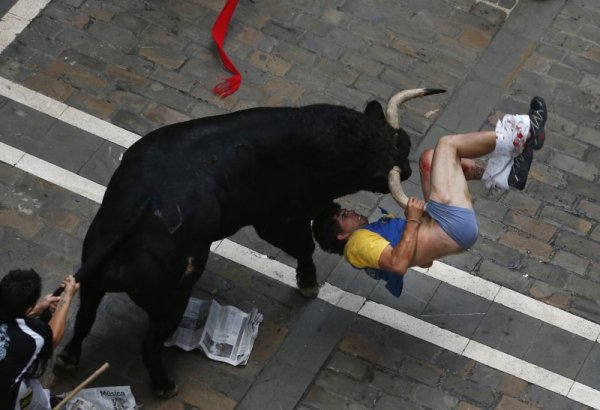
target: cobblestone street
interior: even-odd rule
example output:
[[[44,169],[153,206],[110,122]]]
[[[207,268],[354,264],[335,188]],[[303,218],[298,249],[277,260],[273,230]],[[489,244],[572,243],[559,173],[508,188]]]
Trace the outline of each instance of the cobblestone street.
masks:
[[[11,269],[32,267],[41,273],[47,293],[80,265],[82,241],[99,205],[103,191],[126,149],[141,136],[163,125],[260,106],[297,106],[318,103],[340,104],[362,111],[370,99],[384,103],[399,90],[419,87],[444,88],[448,92],[411,101],[402,107],[400,122],[412,139],[413,176],[404,183],[406,193],[422,197],[417,161],[420,153],[448,134],[491,129],[505,113],[527,113],[532,95],[544,96],[549,108],[545,145],[535,156],[525,191],[512,190],[493,198],[478,181],[469,182],[479,225],[479,239],[467,253],[442,259],[429,270],[415,269],[406,274],[403,296],[395,299],[383,285],[337,256],[315,251],[318,279],[325,284],[317,300],[305,299],[294,285],[296,260],[264,241],[249,226],[213,246],[206,269],[191,295],[248,310],[256,306],[265,316],[248,365],[236,367],[208,359],[202,352],[166,348],[165,365],[179,386],[179,394],[168,401],[154,398],[140,348],[146,329],[146,314],[123,293],[105,296],[75,374],[58,379],[48,370],[43,382],[57,393],[70,390],[106,361],[110,367],[93,386],[129,385],[143,409],[472,409],[600,409],[600,1],[596,0],[240,0],[227,32],[224,48],[243,76],[240,90],[223,100],[210,90],[228,74],[220,62],[210,31],[225,0],[0,0],[0,277]],[[377,218],[379,205],[399,215],[403,213],[391,197],[362,191],[340,199],[341,203]],[[72,320],[63,343],[70,339]]]

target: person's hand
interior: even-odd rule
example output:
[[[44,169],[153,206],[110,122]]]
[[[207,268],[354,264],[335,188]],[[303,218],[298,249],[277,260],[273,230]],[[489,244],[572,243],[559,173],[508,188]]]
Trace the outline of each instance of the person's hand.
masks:
[[[53,296],[51,293],[40,298],[37,302],[33,309],[28,314],[29,317],[36,317],[42,314],[46,309],[50,309],[53,314],[57,307],[58,303],[60,299],[60,296]]]
[[[61,288],[62,286],[65,289],[63,293],[69,296],[72,296],[76,294],[79,289],[79,282],[78,284],[73,276],[74,275],[70,275],[65,278],[61,284]]]
[[[411,219],[416,220],[420,222],[422,216],[424,212],[425,205],[425,201],[422,200],[415,197],[410,197],[408,201],[407,206],[405,210],[405,215],[407,220]]]

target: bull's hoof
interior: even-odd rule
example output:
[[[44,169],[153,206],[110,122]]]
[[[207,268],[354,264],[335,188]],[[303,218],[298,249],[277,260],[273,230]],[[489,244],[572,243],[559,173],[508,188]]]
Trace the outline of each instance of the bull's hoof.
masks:
[[[168,399],[174,397],[178,392],[178,386],[172,382],[168,381],[164,386],[156,387],[153,388],[153,393],[158,397],[164,399]]]
[[[299,288],[299,289],[303,296],[310,299],[316,299],[319,293],[319,286],[317,283],[317,285],[310,287]]]
[[[70,354],[63,351],[60,355],[58,355],[54,363],[53,372],[56,376],[60,377],[74,372],[78,365],[79,361],[79,356],[74,354]]]

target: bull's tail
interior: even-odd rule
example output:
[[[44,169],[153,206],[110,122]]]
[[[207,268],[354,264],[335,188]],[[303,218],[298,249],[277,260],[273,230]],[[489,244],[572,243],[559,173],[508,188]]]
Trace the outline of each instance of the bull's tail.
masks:
[[[119,232],[112,241],[102,246],[90,255],[90,256],[74,275],[76,282],[80,283],[97,270],[100,264],[107,259],[109,255],[113,252],[122,241],[132,230],[139,221],[150,203],[150,199],[146,198],[133,217],[129,219],[127,223]],[[53,292],[53,296],[58,296],[62,293],[64,289],[63,287],[59,287]]]

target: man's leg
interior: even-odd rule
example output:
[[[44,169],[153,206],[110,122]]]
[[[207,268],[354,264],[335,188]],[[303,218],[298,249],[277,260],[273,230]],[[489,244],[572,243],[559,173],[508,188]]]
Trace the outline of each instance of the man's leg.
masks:
[[[433,153],[430,174],[430,185],[423,190],[427,198],[445,204],[472,209],[471,198],[468,190],[467,179],[475,176],[476,173],[480,172],[474,161],[465,161],[466,159],[478,158],[493,152],[496,145],[496,133],[494,131],[474,132],[474,133],[451,135],[440,138]],[[467,169],[473,168],[474,170],[472,174],[465,175],[463,170],[464,165]],[[429,195],[425,192],[425,189],[429,190]]]
[[[426,201],[430,199],[431,185],[431,168],[434,150],[432,149],[426,149],[421,155],[419,161],[419,167],[422,190]],[[486,168],[485,161],[462,158],[460,160],[461,167],[466,180],[481,180]]]

